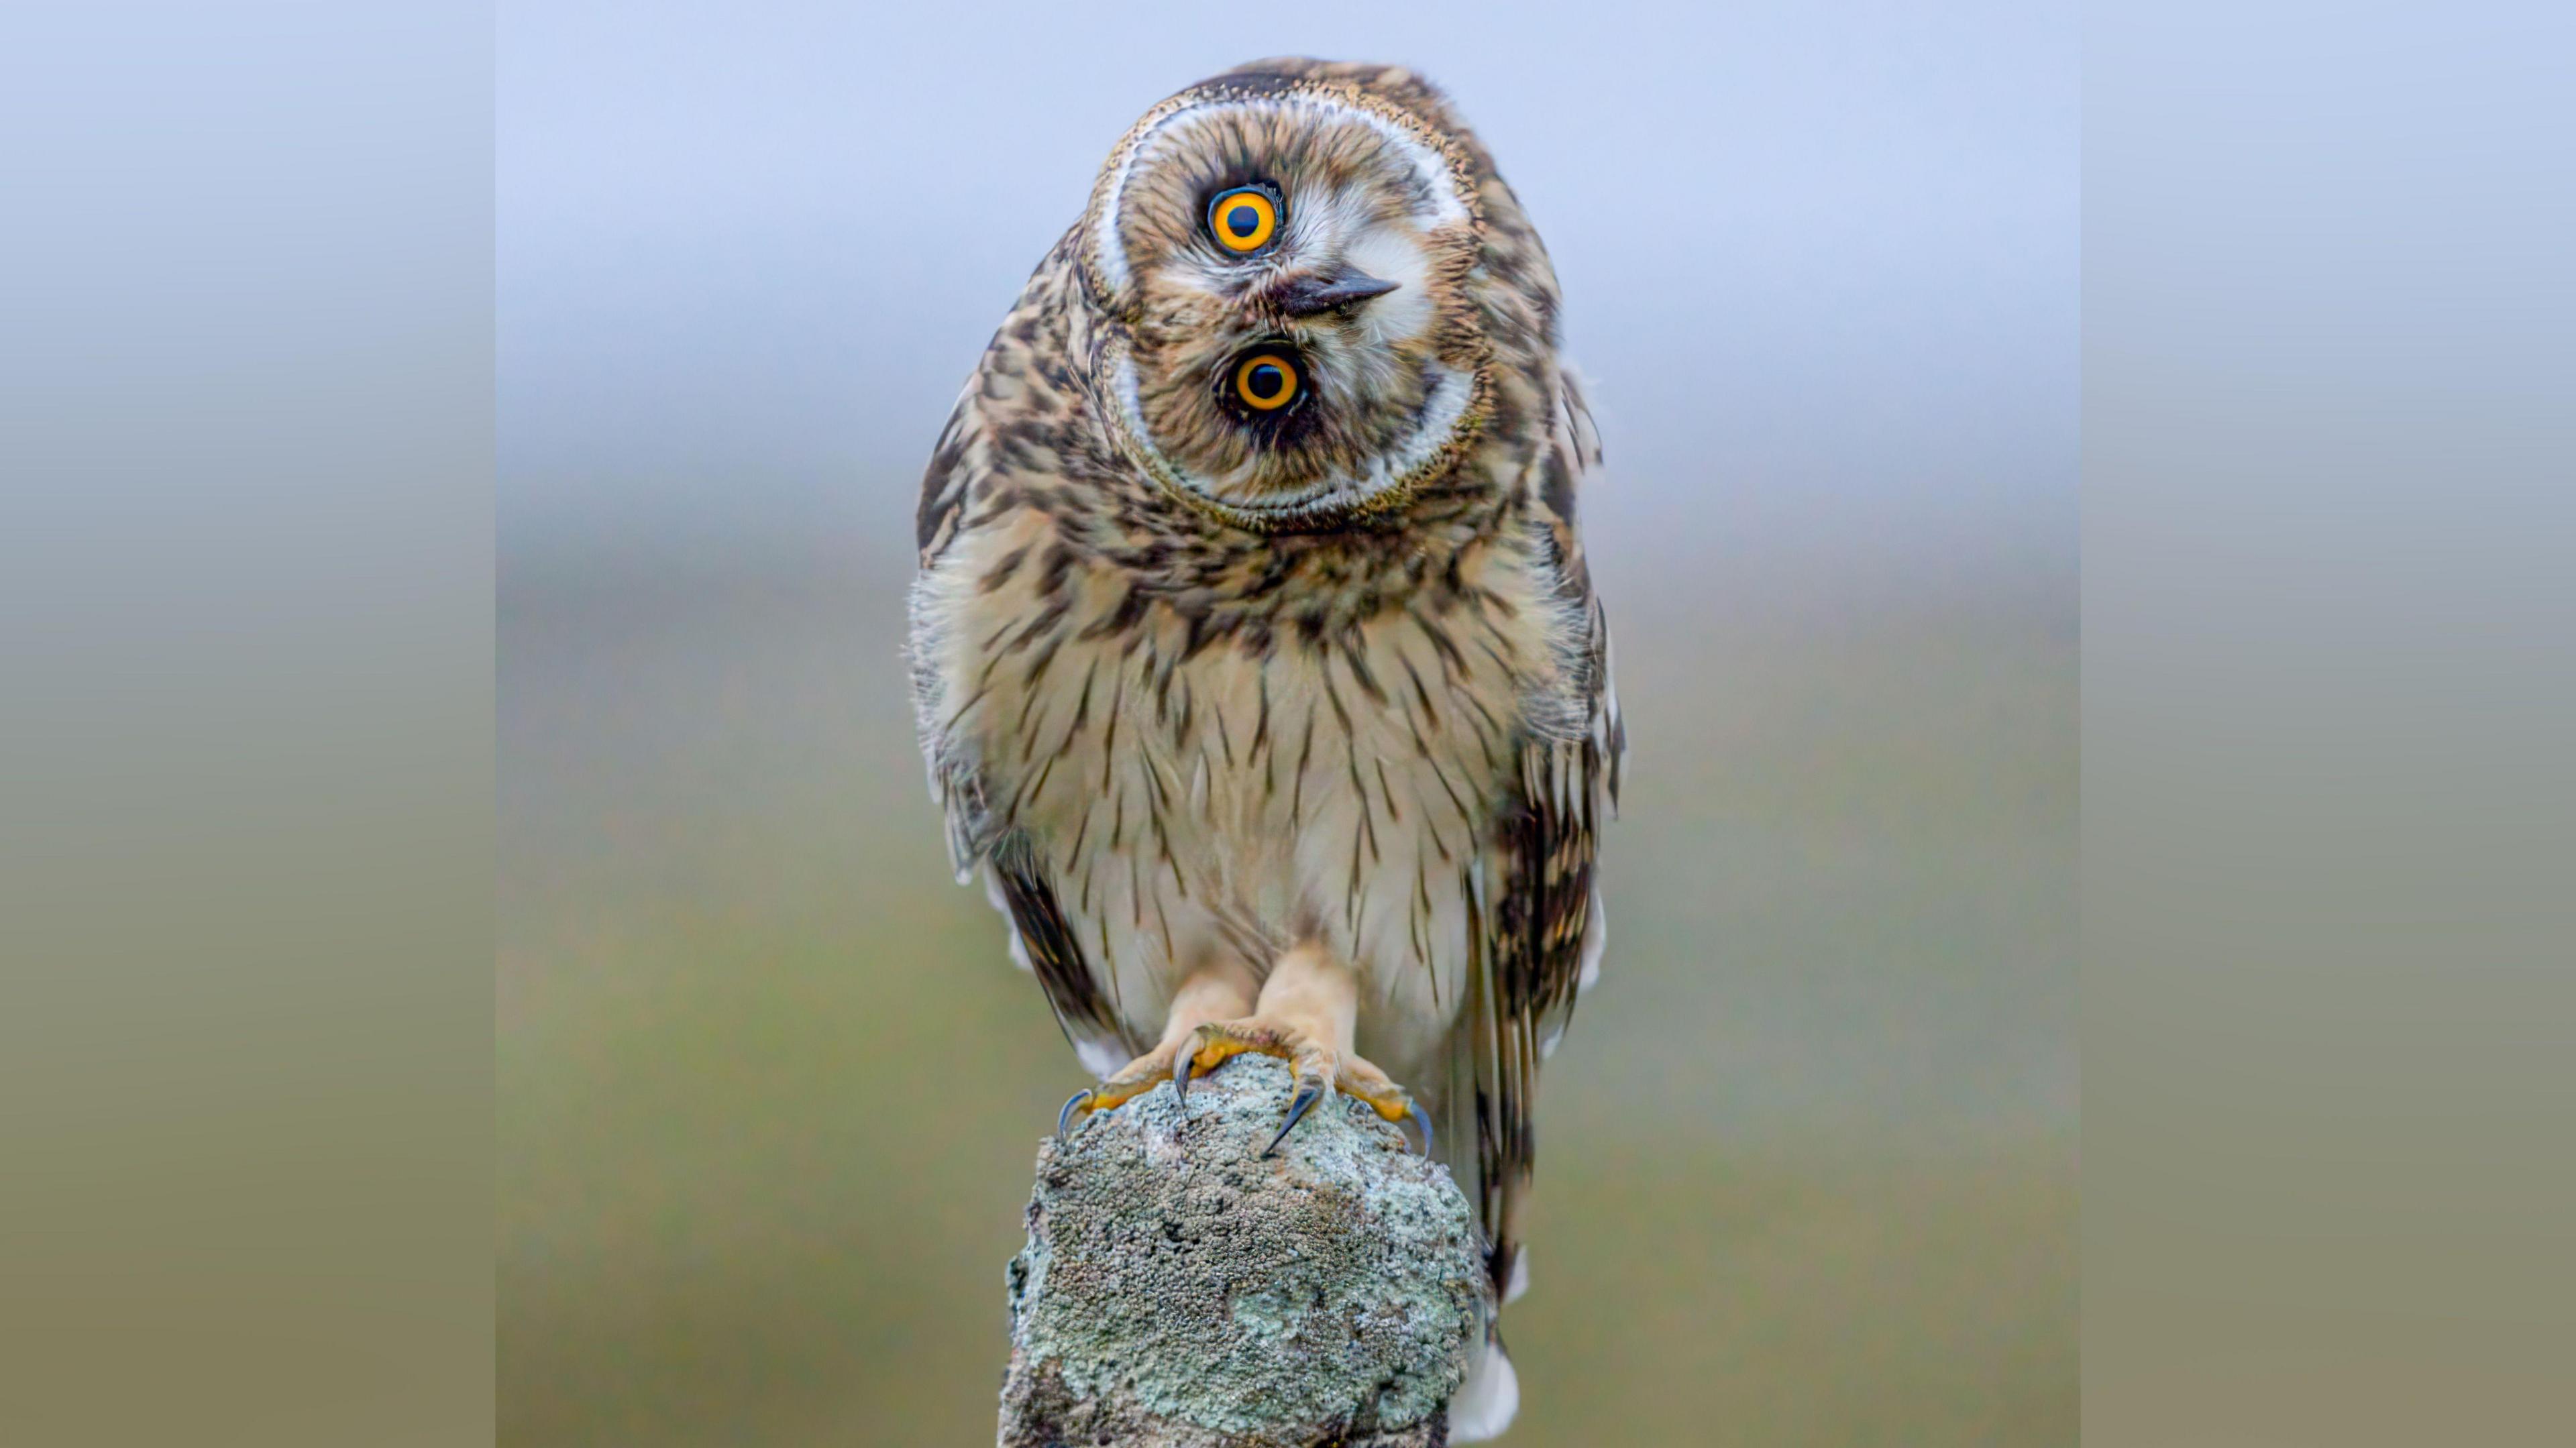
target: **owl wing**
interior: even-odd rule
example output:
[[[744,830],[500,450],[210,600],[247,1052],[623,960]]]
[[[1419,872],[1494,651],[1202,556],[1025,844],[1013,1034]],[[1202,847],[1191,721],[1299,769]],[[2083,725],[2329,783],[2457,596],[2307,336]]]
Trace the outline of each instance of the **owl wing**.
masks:
[[[980,876],[989,900],[1010,922],[1010,954],[1038,979],[1061,1029],[1082,1060],[1104,1075],[1135,1053],[1095,967],[1061,904],[1058,883],[1041,855],[1020,832],[997,827],[987,803],[986,780],[972,753],[948,738],[948,727],[965,701],[937,666],[935,642],[948,623],[927,606],[928,590],[916,587],[911,632],[914,693],[933,797],[946,817],[951,858],[962,882]],[[958,535],[977,526],[977,508],[990,491],[1006,448],[1000,445],[989,395],[1022,388],[1031,370],[1028,318],[1045,307],[1048,268],[1043,267],[964,387],[924,474],[916,521],[920,573],[926,578],[938,571]]]
[[[1494,835],[1468,874],[1469,924],[1468,992],[1459,1027],[1467,1039],[1452,1053],[1453,1071],[1462,1071],[1473,1136],[1480,1215],[1488,1238],[1488,1265],[1499,1302],[1515,1295],[1521,1278],[1517,1209],[1531,1182],[1534,1159],[1532,1119],[1539,1068],[1566,1025],[1578,995],[1596,977],[1606,928],[1595,873],[1600,826],[1616,805],[1626,744],[1612,682],[1610,636],[1575,534],[1572,501],[1575,478],[1598,467],[1598,439],[1576,382],[1564,378],[1557,446],[1536,500],[1541,542],[1556,562],[1560,598],[1580,613],[1581,632],[1570,676],[1575,718],[1563,735],[1524,742]]]

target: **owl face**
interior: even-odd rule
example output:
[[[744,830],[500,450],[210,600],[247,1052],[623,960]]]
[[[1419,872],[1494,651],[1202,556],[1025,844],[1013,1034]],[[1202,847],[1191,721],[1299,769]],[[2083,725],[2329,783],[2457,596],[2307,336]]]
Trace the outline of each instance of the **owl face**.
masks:
[[[1091,295],[1109,319],[1105,392],[1131,451],[1169,487],[1256,526],[1329,520],[1387,505],[1454,458],[1480,423],[1486,349],[1468,287],[1481,242],[1466,159],[1426,121],[1375,96],[1306,80],[1240,75],[1191,90],[1149,113],[1114,152],[1096,188],[1083,243]]]

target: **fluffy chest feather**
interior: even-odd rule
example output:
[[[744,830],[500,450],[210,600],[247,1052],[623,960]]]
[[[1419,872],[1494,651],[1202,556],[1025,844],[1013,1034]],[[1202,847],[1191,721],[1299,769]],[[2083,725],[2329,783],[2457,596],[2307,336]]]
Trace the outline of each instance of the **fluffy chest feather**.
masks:
[[[1373,610],[1313,595],[1234,601],[1233,627],[1213,633],[1204,612],[1164,600],[1137,607],[1131,580],[1109,563],[1029,566],[1048,538],[1046,520],[1032,513],[965,538],[923,585],[925,712],[938,748],[979,791],[975,846],[1014,836],[1044,862],[1080,941],[1107,968],[1122,1017],[1152,1023],[1179,977],[1217,950],[1263,965],[1292,942],[1319,938],[1357,963],[1396,1016],[1419,1020],[1426,1045],[1453,1012],[1463,985],[1468,879],[1523,740],[1559,689],[1568,622],[1546,565],[1531,550],[1482,540],[1461,554],[1449,589],[1380,599]]]

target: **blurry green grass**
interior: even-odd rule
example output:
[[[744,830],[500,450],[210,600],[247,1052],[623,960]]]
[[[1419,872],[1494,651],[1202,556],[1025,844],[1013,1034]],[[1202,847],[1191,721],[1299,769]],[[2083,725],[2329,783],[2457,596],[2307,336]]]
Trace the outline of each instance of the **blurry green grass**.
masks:
[[[1959,590],[1877,606],[1751,608],[1699,574],[1614,594],[1636,783],[1611,849],[1612,952],[1547,1080],[1530,1293],[1506,1322],[1525,1387],[1516,1443],[2066,1444],[2076,1439],[2074,669],[2071,587]],[[1005,1346],[1001,1267],[1016,1245],[1034,1142],[1080,1074],[978,895],[951,885],[915,756],[898,657],[904,559],[655,574],[519,572],[503,591],[499,1016],[500,1437],[510,1445],[989,1443]]]

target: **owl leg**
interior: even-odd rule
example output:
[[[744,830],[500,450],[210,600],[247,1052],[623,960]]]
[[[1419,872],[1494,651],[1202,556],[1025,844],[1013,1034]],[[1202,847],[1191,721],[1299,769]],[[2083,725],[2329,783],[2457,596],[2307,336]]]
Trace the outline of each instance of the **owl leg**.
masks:
[[[1168,1011],[1166,1029],[1156,1046],[1096,1086],[1069,1098],[1059,1116],[1058,1135],[1063,1136],[1079,1113],[1113,1109],[1173,1077],[1176,1060],[1183,1046],[1203,1024],[1242,1015],[1254,1007],[1258,985],[1250,969],[1240,962],[1228,960],[1206,965],[1189,976],[1177,990]]]
[[[1336,1090],[1367,1102],[1383,1119],[1397,1123],[1409,1117],[1424,1124],[1426,1153],[1429,1148],[1429,1124],[1400,1085],[1354,1052],[1359,977],[1353,967],[1317,945],[1298,946],[1282,956],[1263,985],[1253,1015],[1242,1019],[1211,1021],[1196,1027],[1192,1046],[1177,1063],[1174,1088],[1185,1098],[1189,1079],[1215,1069],[1234,1055],[1258,1052],[1287,1060],[1295,1071],[1297,1088],[1283,1126],[1263,1154],[1268,1156],[1321,1097]]]

